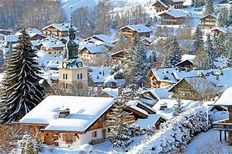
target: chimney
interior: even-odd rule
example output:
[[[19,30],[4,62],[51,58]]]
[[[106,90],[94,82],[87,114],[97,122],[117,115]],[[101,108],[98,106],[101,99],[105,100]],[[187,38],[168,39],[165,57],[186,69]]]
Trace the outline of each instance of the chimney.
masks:
[[[65,118],[70,114],[70,110],[71,109],[67,108],[62,107],[61,109],[60,107],[59,114],[59,118]]]

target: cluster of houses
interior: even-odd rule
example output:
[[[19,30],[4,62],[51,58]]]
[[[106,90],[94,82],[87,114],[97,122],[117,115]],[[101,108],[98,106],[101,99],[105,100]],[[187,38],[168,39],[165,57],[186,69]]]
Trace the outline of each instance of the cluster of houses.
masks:
[[[41,141],[49,145],[53,145],[65,147],[74,146],[78,146],[84,144],[96,144],[105,141],[109,135],[110,129],[107,123],[109,115],[112,114],[112,109],[114,102],[114,97],[118,96],[126,81],[123,77],[115,78],[111,73],[109,66],[111,62],[119,61],[126,58],[125,50],[115,51],[115,47],[118,40],[110,36],[103,34],[96,34],[85,39],[75,38],[78,29],[74,26],[67,23],[54,23],[44,27],[41,31],[35,28],[28,28],[26,30],[30,37],[33,47],[37,52],[39,64],[43,69],[41,84],[46,84],[46,88],[52,91],[52,84],[61,84],[63,89],[68,89],[72,86],[78,86],[78,88],[87,88],[91,86],[101,87],[102,94],[97,97],[65,96],[58,96],[52,95],[47,97],[37,106],[22,118],[19,123],[33,129],[33,135],[41,139]],[[152,128],[158,130],[161,124],[172,117],[172,111],[177,98],[181,99],[186,108],[190,107],[192,101],[208,101],[220,96],[226,88],[232,87],[232,80],[230,80],[232,72],[232,68],[221,68],[210,70],[197,70],[192,59],[185,59],[176,65],[175,68],[159,68],[160,64],[154,63],[154,68],[150,69],[147,74],[151,87],[139,89],[139,94],[136,99],[128,101],[125,111],[132,114],[133,118],[129,119],[128,123],[133,124],[141,130]],[[152,6],[158,17],[161,25],[182,25],[193,18],[183,9],[189,6],[184,0],[156,0]],[[135,25],[126,25],[118,29],[118,33],[130,41],[138,35],[149,49],[157,38],[154,33],[154,27],[141,24]],[[11,50],[17,42],[20,31],[13,34],[12,30],[0,29],[0,51],[6,56]],[[216,17],[212,14],[200,17],[200,25],[202,29],[210,29],[213,35],[219,35],[227,32],[229,28],[216,27]],[[217,106],[210,108],[210,111],[217,110],[225,110],[225,108]],[[108,88],[103,89],[104,86]]]

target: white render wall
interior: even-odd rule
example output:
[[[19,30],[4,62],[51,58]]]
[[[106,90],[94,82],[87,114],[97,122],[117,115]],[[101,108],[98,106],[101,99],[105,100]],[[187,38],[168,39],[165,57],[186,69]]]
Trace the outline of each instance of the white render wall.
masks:
[[[92,139],[101,139],[103,138],[102,134],[102,130],[104,129],[98,129],[90,131],[89,131],[84,134],[78,134],[79,138],[79,140],[76,136],[76,142],[74,142],[71,144],[66,144],[65,140],[64,142],[63,139],[63,134],[65,133],[60,133],[60,138],[59,136],[58,143],[59,147],[77,147],[84,144],[88,144]],[[95,132],[93,131],[97,131],[97,137],[95,138],[92,137],[92,132]],[[107,128],[105,128],[106,130],[107,132]]]

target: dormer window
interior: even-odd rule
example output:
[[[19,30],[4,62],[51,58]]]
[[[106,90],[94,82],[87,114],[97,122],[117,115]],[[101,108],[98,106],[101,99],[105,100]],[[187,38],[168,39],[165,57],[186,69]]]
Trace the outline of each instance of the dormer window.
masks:
[[[59,111],[59,118],[65,118],[70,114],[70,110],[71,109],[67,108],[62,107]]]

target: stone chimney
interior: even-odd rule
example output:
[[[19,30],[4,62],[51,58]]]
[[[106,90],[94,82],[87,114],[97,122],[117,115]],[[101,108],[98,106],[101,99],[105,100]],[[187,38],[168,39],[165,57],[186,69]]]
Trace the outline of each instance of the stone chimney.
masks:
[[[59,118],[66,118],[70,113],[70,109],[68,108],[61,107],[59,111]]]

